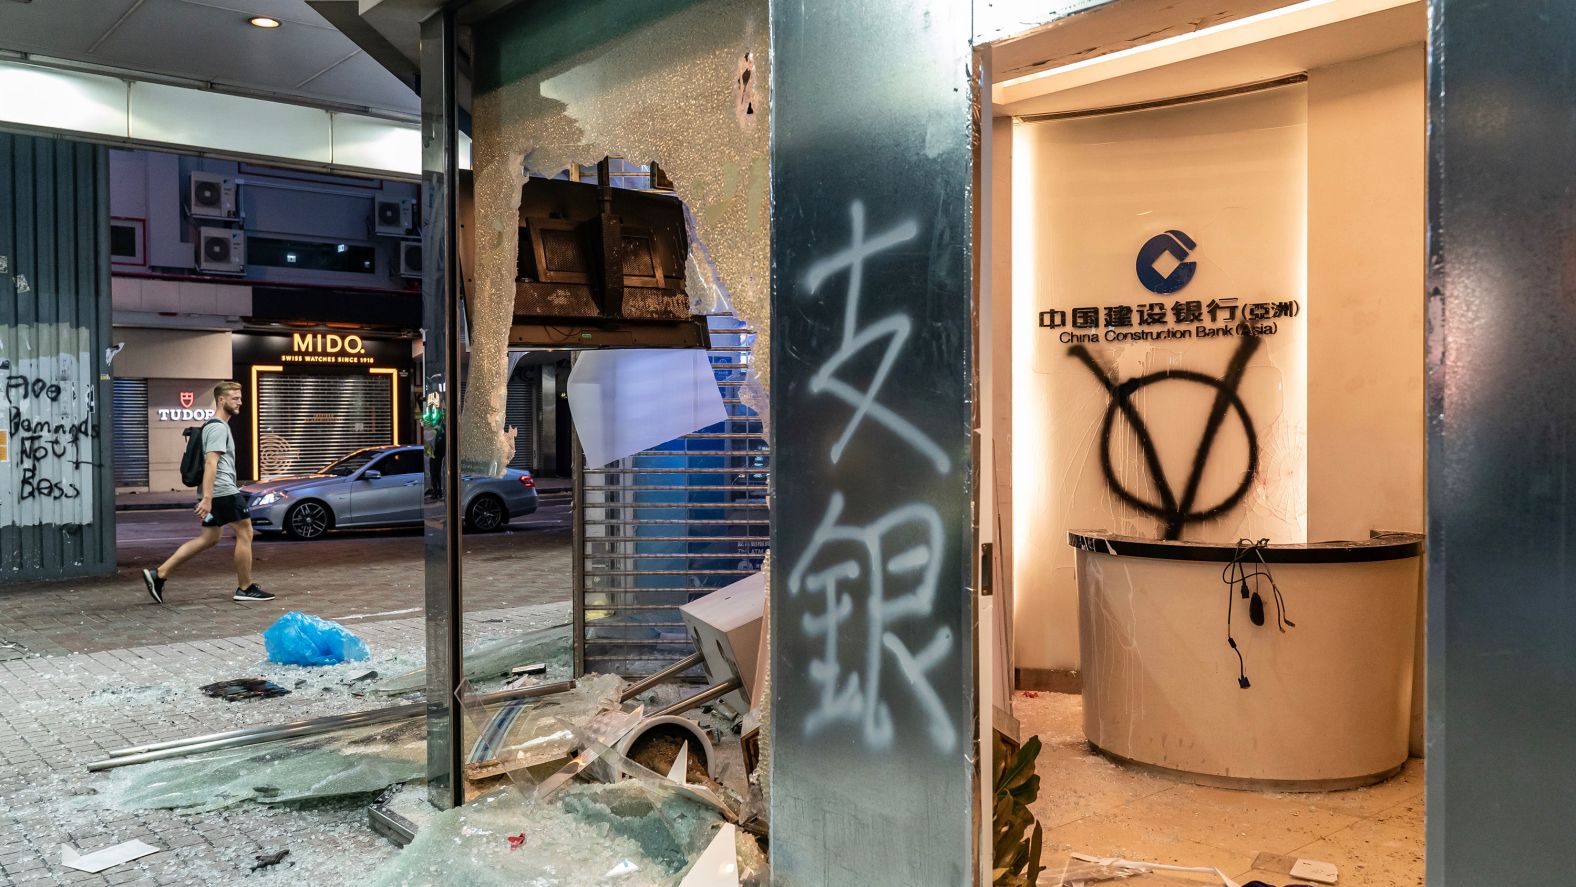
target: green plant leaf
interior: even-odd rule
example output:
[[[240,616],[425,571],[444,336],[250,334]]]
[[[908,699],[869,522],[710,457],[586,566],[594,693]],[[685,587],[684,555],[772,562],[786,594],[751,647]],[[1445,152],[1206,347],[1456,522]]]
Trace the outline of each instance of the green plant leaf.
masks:
[[[992,859],[995,864],[1011,864],[1012,859],[1021,843],[1031,821],[1026,819],[1011,809],[1010,802],[1004,811],[1003,805],[998,805]]]
[[[995,754],[993,760],[993,782],[995,786],[993,812],[992,880],[995,887],[1033,887],[1038,879],[1044,831],[1027,805],[1037,799],[1041,781],[1035,770],[1035,762],[1041,750],[1039,736],[1032,737],[1015,752],[1010,752],[1003,736],[999,732],[995,737]]]
[[[1037,800],[1041,778],[1038,774],[1034,774],[1018,786],[1010,790],[1008,794],[1021,804],[1028,805]]]
[[[992,786],[1000,786],[1001,777],[1006,767],[1008,760],[1012,758],[1013,754],[1005,737],[999,731],[994,734],[994,752],[992,758],[993,767],[992,778]]]
[[[1028,847],[1027,868],[1025,872],[1025,883],[1031,885],[1036,884],[1040,873],[1043,869],[1041,861],[1043,838],[1042,826],[1036,821],[1033,829]]]
[[[1005,771],[998,780],[996,786],[996,792],[1009,791],[1026,781],[1034,772],[1035,761],[1041,749],[1041,744],[1038,736],[1033,736],[1026,742],[1008,764]]]

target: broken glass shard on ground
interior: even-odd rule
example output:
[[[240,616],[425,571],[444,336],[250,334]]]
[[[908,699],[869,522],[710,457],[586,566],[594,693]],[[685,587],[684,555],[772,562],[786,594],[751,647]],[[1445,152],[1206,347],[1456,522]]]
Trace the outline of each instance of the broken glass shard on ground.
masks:
[[[423,777],[426,769],[425,725],[418,717],[396,723],[352,728],[330,734],[297,738],[136,765],[113,771],[102,795],[109,806],[121,809],[173,809],[187,814],[215,810],[244,801],[274,803],[377,792],[390,785]]]
[[[564,624],[497,639],[464,651],[463,658],[466,678],[474,682],[507,676],[514,667],[526,664],[544,663],[548,666],[544,679],[555,680],[569,677],[572,670],[572,654],[571,625]],[[424,668],[387,678],[378,684],[377,691],[390,696],[424,689],[426,685],[426,672]]]
[[[103,793],[109,805],[122,809],[170,809],[190,813],[219,809],[243,801],[274,803],[378,792],[391,785],[424,777],[426,769],[425,725],[418,716],[394,723],[351,727],[329,733],[239,747],[125,767],[112,772]],[[575,688],[549,696],[479,707],[471,714],[475,725],[497,725],[493,730],[472,730],[473,752],[496,758],[496,752],[568,756],[575,728],[588,725],[601,711],[617,707],[624,680],[611,674],[584,677]]]
[[[713,812],[675,792],[662,794],[634,779],[611,785],[573,785],[546,803],[508,790],[490,793],[432,818],[398,856],[375,871],[368,882],[375,887],[439,884],[498,885],[540,884],[570,887],[616,884],[622,887],[674,887],[709,843],[722,821]],[[508,837],[524,833],[525,839],[518,849],[512,849]]]
[[[466,778],[476,781],[570,757],[577,749],[575,728],[592,724],[600,714],[620,709],[620,696],[626,683],[616,675],[589,675],[580,679],[573,689],[547,696],[516,700],[488,706],[467,706],[465,710],[472,743],[466,766]]]

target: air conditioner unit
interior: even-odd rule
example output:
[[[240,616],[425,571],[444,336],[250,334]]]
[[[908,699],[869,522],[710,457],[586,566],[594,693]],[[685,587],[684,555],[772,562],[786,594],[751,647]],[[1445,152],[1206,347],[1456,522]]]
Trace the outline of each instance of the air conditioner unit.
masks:
[[[408,278],[421,278],[423,274],[422,255],[422,243],[418,241],[400,241],[399,246],[399,272],[401,277]]]
[[[413,232],[415,208],[414,199],[379,199],[374,200],[374,232],[379,235],[402,236]]]
[[[244,231],[236,229],[202,227],[200,231],[198,266],[203,272],[231,273],[238,274],[244,272],[246,257],[246,236]]]
[[[191,216],[199,218],[232,219],[238,218],[237,189],[234,181],[224,176],[194,171],[189,176],[189,211]]]

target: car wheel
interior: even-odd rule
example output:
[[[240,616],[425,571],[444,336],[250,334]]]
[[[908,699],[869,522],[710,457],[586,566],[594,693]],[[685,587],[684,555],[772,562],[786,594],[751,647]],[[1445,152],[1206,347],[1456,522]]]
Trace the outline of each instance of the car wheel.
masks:
[[[507,515],[502,500],[493,495],[482,495],[474,499],[467,510],[466,517],[468,528],[477,532],[491,532],[500,529],[507,521]]]
[[[290,508],[284,519],[285,530],[292,538],[303,540],[312,540],[322,537],[333,524],[333,516],[328,507],[320,502],[309,500],[298,503]]]

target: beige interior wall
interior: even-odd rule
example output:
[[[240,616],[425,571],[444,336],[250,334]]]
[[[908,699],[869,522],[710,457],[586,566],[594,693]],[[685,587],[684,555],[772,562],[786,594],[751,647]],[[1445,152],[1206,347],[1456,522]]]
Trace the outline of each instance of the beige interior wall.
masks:
[[[1014,661],[1012,652],[1015,605],[1013,593],[1012,396],[1012,236],[1012,119],[1005,117],[992,119],[990,201],[991,223],[994,234],[988,256],[993,317],[983,349],[992,351],[993,377],[983,396],[991,402],[991,423],[982,443],[991,450],[995,504],[993,535],[995,540],[998,610],[1006,621],[1007,659],[1010,668]]]
[[[1236,320],[1173,323],[1171,305],[1182,302],[1296,303],[1315,310],[1306,292],[1306,108],[1304,87],[1293,85],[1205,103],[1078,119],[1025,122],[1016,127],[1014,233],[1014,467],[1018,660],[1020,669],[1057,671],[1078,668],[1077,585],[1067,531],[1087,528],[1159,539],[1166,529],[1159,517],[1120,498],[1115,485],[1156,506],[1163,500],[1133,422],[1106,422],[1113,400],[1100,379],[1149,380],[1131,399],[1156,447],[1154,459],[1171,489],[1180,495],[1202,446],[1218,390],[1196,379],[1218,379],[1234,361],[1244,360],[1234,392],[1254,431],[1233,411],[1224,416],[1204,455],[1192,512],[1216,511],[1212,518],[1184,522],[1181,539],[1222,542],[1268,537],[1280,543],[1306,541],[1306,313],[1280,317],[1273,333],[1250,342],[1239,334],[1207,336]],[[1146,240],[1173,227],[1200,238],[1193,281],[1175,295],[1152,294],[1135,275],[1135,255]],[[1075,332],[1041,326],[1042,311],[1158,302],[1172,339],[1134,341],[1120,336],[1154,334],[1137,323],[1125,330],[1102,326],[1086,347]],[[1233,497],[1256,454],[1257,470],[1244,496]],[[1072,349],[1075,342],[1099,363],[1098,378]],[[1174,370],[1196,374],[1148,386]]]
[[[1311,540],[1364,539],[1371,530],[1425,531],[1424,299],[1426,183],[1425,126],[1425,49],[1420,43],[1385,54],[1309,72],[1309,301],[1319,307],[1309,316],[1309,535]],[[1425,602],[1419,593],[1411,742],[1414,755],[1423,748],[1423,637]]]
[[[1422,531],[1424,527],[1423,325],[1424,215],[1424,54],[1421,45],[1311,71],[1307,87],[1308,169],[1307,337],[1307,540],[1365,538],[1370,529]],[[1046,577],[1026,568],[1020,551],[1015,604],[1015,647],[1019,666],[1063,668],[1077,665],[1076,602],[1071,595],[1051,595]],[[1020,530],[1056,506],[1025,490],[1015,501]],[[996,322],[1032,330],[1035,319],[1020,312]],[[1026,447],[1021,414],[1017,450]],[[1045,546],[1063,545],[1061,539],[1045,538]],[[998,238],[999,253],[1008,238]]]
[[[1317,308],[1309,318],[1309,535],[1313,540],[1366,538],[1371,529],[1422,532],[1425,518],[1423,329],[1425,250],[1425,49],[1420,44],[1375,57],[1309,72],[1309,293]]]

